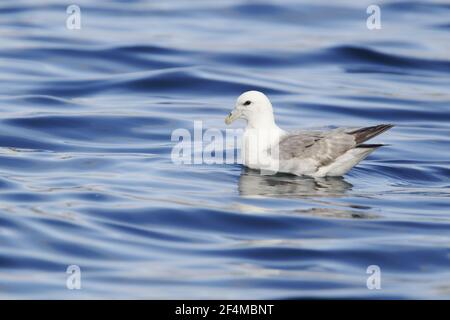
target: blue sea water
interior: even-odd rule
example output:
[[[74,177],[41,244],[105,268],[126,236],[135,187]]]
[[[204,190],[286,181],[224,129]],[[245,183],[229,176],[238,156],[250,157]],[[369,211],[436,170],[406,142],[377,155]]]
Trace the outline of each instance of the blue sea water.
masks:
[[[81,9],[81,30],[67,29],[67,1],[50,0],[28,1],[1,1],[0,7],[0,299],[171,298],[388,298],[450,299],[450,3],[446,1],[292,1],[257,0],[197,1],[75,1]],[[379,149],[343,178],[317,180],[286,175],[263,176],[238,164],[208,165],[178,165],[171,162],[172,132],[179,127],[192,131],[194,121],[203,121],[204,128],[225,129],[224,119],[240,93],[253,88],[269,94],[279,125],[286,129],[332,126],[364,126],[393,122],[396,126],[373,141],[390,145]],[[368,30],[366,8],[373,3],[381,7],[381,30]],[[81,290],[66,289],[68,265],[78,265],[81,270]],[[377,265],[381,272],[381,289],[367,289],[368,266]]]

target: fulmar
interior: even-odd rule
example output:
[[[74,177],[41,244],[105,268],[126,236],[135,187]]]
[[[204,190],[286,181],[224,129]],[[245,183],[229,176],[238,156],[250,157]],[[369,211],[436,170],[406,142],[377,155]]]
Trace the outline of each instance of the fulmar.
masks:
[[[342,176],[372,152],[384,144],[370,144],[364,143],[374,137],[393,127],[393,124],[382,124],[374,126],[354,128],[339,128],[323,131],[310,131],[288,132],[278,127],[275,122],[272,105],[267,96],[257,91],[247,91],[239,96],[234,109],[224,120],[227,125],[238,119],[244,119],[247,124],[243,136],[243,164],[250,168],[268,172],[278,172],[315,177]]]

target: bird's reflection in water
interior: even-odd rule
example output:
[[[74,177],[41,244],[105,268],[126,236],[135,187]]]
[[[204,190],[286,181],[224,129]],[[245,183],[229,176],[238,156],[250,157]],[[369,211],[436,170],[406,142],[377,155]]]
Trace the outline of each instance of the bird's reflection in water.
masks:
[[[312,203],[320,203],[319,207],[295,209],[290,212],[297,214],[335,218],[366,219],[370,219],[377,218],[377,215],[367,212],[370,207],[355,207],[350,205],[346,206],[345,203],[326,203],[322,201],[313,200],[313,198],[322,198],[327,197],[331,198],[342,197],[354,187],[341,177],[313,178],[295,176],[286,174],[266,175],[261,175],[259,171],[246,168],[243,168],[239,181],[239,194],[243,197],[262,197],[277,198],[300,199],[306,199],[311,198]],[[342,207],[338,209],[329,207],[330,204]]]
[[[338,197],[343,195],[354,186],[340,177],[314,178],[296,176],[287,174],[265,175],[261,175],[259,171],[246,168],[243,168],[239,181],[239,194],[242,196],[256,196],[290,198],[299,198],[315,196],[321,196]]]

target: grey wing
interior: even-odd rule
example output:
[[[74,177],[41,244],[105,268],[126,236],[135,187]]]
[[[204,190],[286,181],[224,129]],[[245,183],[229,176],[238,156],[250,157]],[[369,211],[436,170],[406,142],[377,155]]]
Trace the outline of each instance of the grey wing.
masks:
[[[343,129],[337,129],[325,132],[315,131],[289,134],[281,139],[279,145],[279,156],[281,160],[300,159],[307,160],[311,160],[315,162],[317,166],[324,166],[332,162],[340,156],[356,146],[356,142],[353,135],[349,134]]]

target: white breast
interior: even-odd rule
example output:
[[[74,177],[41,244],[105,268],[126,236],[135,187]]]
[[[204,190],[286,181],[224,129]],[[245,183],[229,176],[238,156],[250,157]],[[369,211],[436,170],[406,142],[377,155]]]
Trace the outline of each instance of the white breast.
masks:
[[[279,163],[278,150],[277,146],[281,137],[285,132],[277,127],[274,128],[261,130],[261,129],[246,128],[243,137],[243,148],[242,150],[243,164],[249,168],[279,172]]]

